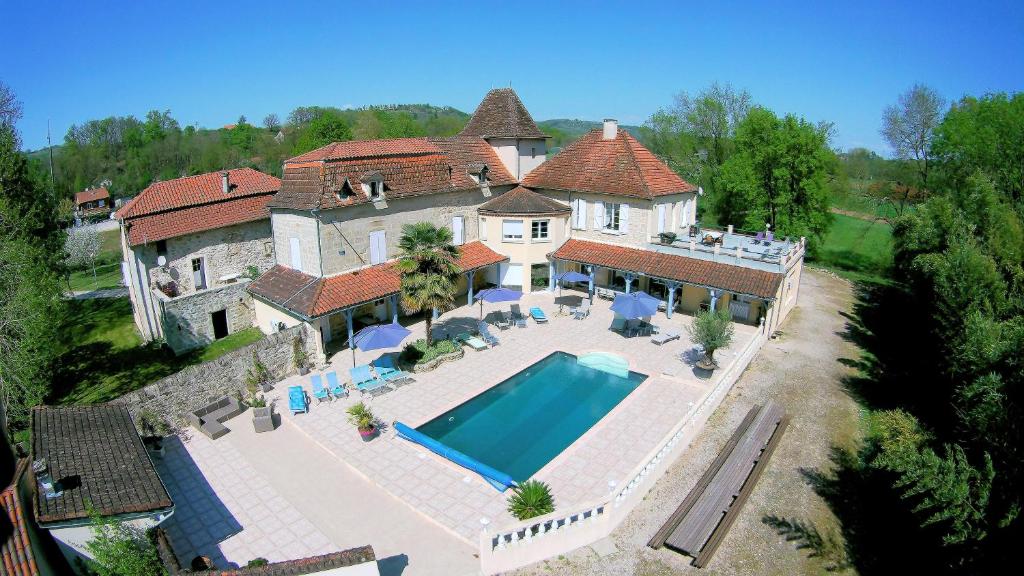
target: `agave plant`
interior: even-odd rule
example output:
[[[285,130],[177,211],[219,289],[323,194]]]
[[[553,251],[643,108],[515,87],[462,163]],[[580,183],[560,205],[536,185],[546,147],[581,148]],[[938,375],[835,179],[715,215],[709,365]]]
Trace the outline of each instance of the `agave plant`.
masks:
[[[350,406],[347,410],[348,418],[349,422],[357,427],[361,431],[369,430],[374,427],[375,417],[372,412],[363,402]]]
[[[548,514],[555,510],[554,501],[548,485],[542,481],[534,480],[529,480],[512,488],[513,492],[508,499],[508,511],[519,520],[523,520]]]

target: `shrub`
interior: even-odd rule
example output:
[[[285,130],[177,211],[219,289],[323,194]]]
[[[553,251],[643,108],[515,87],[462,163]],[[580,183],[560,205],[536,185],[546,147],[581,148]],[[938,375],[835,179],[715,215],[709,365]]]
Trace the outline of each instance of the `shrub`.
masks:
[[[93,536],[84,546],[94,559],[89,565],[99,576],[151,576],[165,574],[154,546],[141,530],[128,524],[102,517],[89,505],[88,509],[92,523],[91,529]]]
[[[166,421],[153,411],[148,409],[140,412],[138,416],[138,423],[142,437],[163,436],[170,434],[171,430]]]
[[[303,345],[302,338],[297,336],[293,341],[293,361],[296,369],[300,370],[308,365],[308,356]]]
[[[270,563],[266,558],[256,558],[251,560],[246,564],[246,568],[252,568],[266,566]]]
[[[554,501],[549,487],[546,483],[536,480],[529,480],[512,488],[513,492],[508,499],[508,511],[519,520],[523,520],[548,514],[555,510]]]
[[[459,348],[455,343],[449,340],[439,340],[434,342],[428,346],[425,339],[419,339],[407,345],[403,350],[400,357],[400,361],[410,364],[426,363],[440,356],[456,352]]]
[[[260,389],[263,384],[271,382],[272,376],[268,368],[260,360],[255,351],[253,353],[253,364],[246,374],[245,384],[250,397],[254,397]]]

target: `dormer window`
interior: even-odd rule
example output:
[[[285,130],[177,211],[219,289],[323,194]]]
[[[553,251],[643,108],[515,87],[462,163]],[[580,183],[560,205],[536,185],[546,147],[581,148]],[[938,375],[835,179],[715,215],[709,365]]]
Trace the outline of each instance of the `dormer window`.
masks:
[[[370,191],[369,194],[371,201],[376,201],[381,199],[382,195],[382,188],[383,184],[379,181],[371,181],[369,184]]]
[[[489,168],[486,164],[480,163],[470,164],[467,168],[467,170],[470,175],[476,182],[482,186],[487,186]]]
[[[385,188],[382,176],[378,171],[365,173],[361,178],[364,190],[371,202],[377,202],[384,199],[384,192]]]

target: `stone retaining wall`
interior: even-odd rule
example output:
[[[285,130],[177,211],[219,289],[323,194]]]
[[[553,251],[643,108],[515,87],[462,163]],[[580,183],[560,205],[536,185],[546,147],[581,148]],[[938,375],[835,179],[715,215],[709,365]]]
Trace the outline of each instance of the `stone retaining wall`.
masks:
[[[153,290],[159,300],[162,313],[163,334],[168,345],[177,354],[211,344],[215,339],[212,317],[212,313],[223,310],[226,314],[228,335],[253,326],[254,318],[252,299],[245,289],[250,281],[246,280],[178,297],[173,299],[164,297],[158,290]]]
[[[174,426],[186,426],[184,415],[219,398],[239,392],[246,394],[244,379],[253,362],[253,352],[266,365],[277,381],[295,372],[293,357],[293,343],[295,338],[301,334],[308,355],[312,356],[315,346],[313,332],[303,324],[265,337],[254,343],[229,353],[215,360],[190,367],[122,397],[117,402],[126,403],[134,418],[142,410],[149,409],[163,417]]]

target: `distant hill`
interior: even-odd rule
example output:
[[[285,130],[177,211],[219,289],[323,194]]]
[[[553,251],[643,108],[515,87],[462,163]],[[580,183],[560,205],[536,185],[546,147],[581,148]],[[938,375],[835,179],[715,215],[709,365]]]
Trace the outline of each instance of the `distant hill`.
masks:
[[[551,119],[538,122],[538,127],[552,138],[549,144],[550,148],[561,148],[571,143],[584,134],[594,129],[602,127],[603,122],[575,119]],[[620,127],[626,130],[635,137],[640,138],[640,126],[620,125]]]

